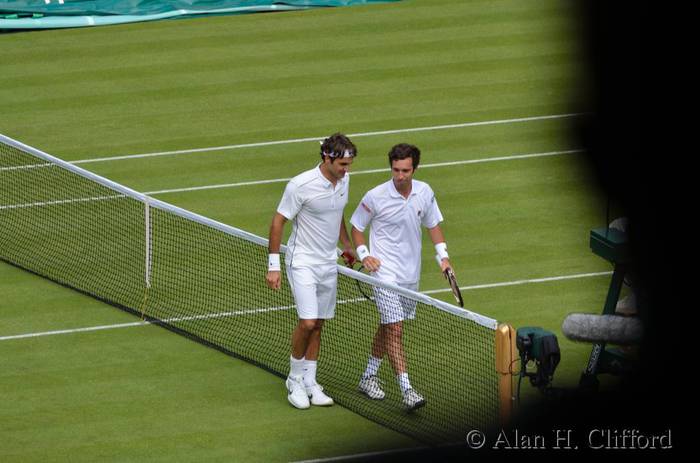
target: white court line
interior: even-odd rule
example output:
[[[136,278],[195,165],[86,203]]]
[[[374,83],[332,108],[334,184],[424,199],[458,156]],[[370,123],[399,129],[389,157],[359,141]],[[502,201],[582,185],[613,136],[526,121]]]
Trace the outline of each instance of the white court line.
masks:
[[[115,156],[77,160],[70,163],[75,164],[81,164],[141,158],[145,158],[209,152],[289,144],[307,142],[317,142],[326,138],[326,136],[315,136],[302,138],[222,146],[169,151]],[[384,135],[406,133],[484,126],[517,123],[568,118],[580,116],[587,113],[570,113],[542,116],[536,116],[488,121],[468,122],[454,124],[431,126],[347,134],[348,137],[364,137]]]
[[[462,291],[510,286],[558,281],[591,277],[612,275],[613,271],[607,271],[603,272],[590,273],[553,277],[548,277],[544,278],[519,280],[508,282],[495,283],[462,287],[459,288]],[[434,290],[421,291],[425,294],[433,294],[447,292],[451,292],[451,289],[438,289]]]
[[[586,150],[581,149],[556,151],[549,152],[511,155],[487,158],[427,164],[420,165],[418,169],[422,169],[441,167],[492,162],[516,160],[542,157],[581,153]],[[288,182],[291,178],[279,178],[273,179],[241,182],[224,184],[207,185],[201,186],[159,190],[143,193],[147,195],[156,195],[172,193],[185,192],[204,190],[229,188],[276,183]],[[381,169],[362,170],[348,173],[351,175],[357,175],[390,172],[390,168],[379,168]]]
[[[112,195],[110,196],[104,196],[81,198],[74,199],[56,200],[50,201],[29,203],[10,205],[0,206],[0,210],[24,208],[68,204],[84,202],[99,201],[112,199],[125,198],[125,195]]]
[[[420,169],[434,168],[451,166],[516,160],[563,155],[581,153],[585,151],[581,149],[546,152],[541,153],[519,154],[486,158],[438,163],[420,165]],[[187,192],[248,186],[276,183],[288,182],[291,178],[278,178],[272,179],[251,181],[223,184],[208,185],[193,187],[188,187],[150,191],[142,193],[149,196],[173,193]],[[0,206],[0,210],[44,206],[67,204],[78,202],[123,198],[124,195],[59,200]],[[381,168],[351,172],[350,175],[357,175],[390,172],[390,168]]]
[[[0,341],[4,341],[76,333],[97,331],[149,325],[154,323],[147,321],[135,322],[109,325],[105,325],[81,328],[60,330],[4,336],[0,336]],[[460,291],[465,291],[481,289],[558,281],[612,275],[612,271],[589,273],[532,279],[527,279],[512,281],[460,287]],[[203,319],[220,318],[231,316],[252,314],[292,309],[296,307],[294,304],[289,306],[285,306],[228,312],[167,319],[164,322],[170,323]],[[437,289],[435,290],[422,291],[425,294],[431,294],[448,292],[452,289]],[[364,301],[364,297],[354,299],[337,301],[339,305],[360,301]]]
[[[169,324],[181,322],[222,318],[234,316],[265,313],[293,309],[297,305],[283,306],[262,308],[207,314],[195,315],[184,317],[176,317],[164,319],[157,322],[145,321],[125,323],[124,324],[104,325],[74,329],[58,330],[0,337],[0,341],[17,339],[21,339],[81,332],[87,332],[138,326],[143,326],[161,323],[169,323]],[[361,301],[365,301],[364,297],[347,300],[338,301],[337,304],[344,304]]]
[[[50,331],[7,336],[0,337],[0,341],[41,337],[46,336],[87,332],[151,325],[157,323],[143,320],[138,322],[125,323],[121,324],[105,325],[81,328]],[[175,323],[184,321],[188,321],[217,318],[223,318],[229,316],[241,315],[287,310],[296,306],[281,306],[262,309],[255,309],[242,311],[208,314],[185,317],[173,318],[162,320],[161,323]]]

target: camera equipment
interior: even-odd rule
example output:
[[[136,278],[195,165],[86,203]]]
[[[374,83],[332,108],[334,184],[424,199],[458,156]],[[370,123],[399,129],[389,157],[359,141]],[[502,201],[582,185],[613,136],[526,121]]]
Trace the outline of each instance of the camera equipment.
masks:
[[[615,316],[617,305],[625,278],[630,273],[633,262],[627,234],[618,227],[610,227],[591,229],[590,236],[590,247],[593,252],[614,265],[614,270],[603,310],[600,316],[585,316],[574,314],[565,319],[566,328],[562,327],[565,335],[571,339],[592,342],[593,346],[587,365],[579,380],[579,386],[582,390],[592,392],[597,390],[599,385],[598,375],[603,373],[614,374],[627,374],[636,367],[634,360],[629,358],[621,350],[608,348],[606,343],[614,343],[622,345],[633,345],[641,341],[643,331],[642,320]]]
[[[556,368],[561,358],[558,342],[556,337],[553,333],[538,327],[522,327],[517,330],[516,345],[520,355],[521,363],[518,385],[517,396],[519,401],[520,393],[520,386],[523,377],[529,377],[531,384],[539,389],[543,392],[546,392],[551,383]],[[531,360],[535,363],[536,369],[534,372],[527,372],[527,365]]]

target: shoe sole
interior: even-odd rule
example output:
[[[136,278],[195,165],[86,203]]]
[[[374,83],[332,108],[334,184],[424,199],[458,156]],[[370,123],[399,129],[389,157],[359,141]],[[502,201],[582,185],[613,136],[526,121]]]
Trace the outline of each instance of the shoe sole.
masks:
[[[334,405],[334,401],[331,399],[331,401],[327,403],[315,403],[312,401],[310,401],[310,404],[314,406],[317,406],[326,407]]]
[[[426,400],[422,400],[411,407],[406,407],[406,411],[408,412],[412,412],[425,406],[427,402]]]
[[[363,395],[372,400],[382,400],[386,397],[385,396],[379,397],[373,397],[368,394],[368,393],[361,389],[359,389],[357,390],[363,394]]]

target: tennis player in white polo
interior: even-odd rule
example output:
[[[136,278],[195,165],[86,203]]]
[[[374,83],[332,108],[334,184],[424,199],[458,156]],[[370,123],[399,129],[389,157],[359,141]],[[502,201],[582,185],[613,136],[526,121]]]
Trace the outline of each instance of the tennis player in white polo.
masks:
[[[287,185],[271,224],[269,238],[269,260],[266,281],[271,289],[281,288],[280,247],[284,225],[287,221],[292,220],[292,228],[285,257],[286,273],[296,303],[299,321],[292,334],[292,351],[290,359],[290,372],[286,382],[289,402],[296,408],[305,409],[311,405],[328,406],[333,404],[333,400],[324,393],[322,388],[316,381],[316,370],[320,350],[321,332],[324,321],[334,317],[336,301],[337,271],[337,245],[340,237],[345,253],[354,254],[345,225],[343,213],[349,194],[349,170],[357,151],[355,145],[345,136],[336,132],[321,143],[321,164],[292,178]]]
[[[439,224],[443,219],[431,187],[426,183],[412,179],[420,160],[420,152],[417,147],[407,144],[398,144],[390,150],[389,157],[392,179],[378,186],[366,193],[351,218],[353,240],[357,248],[357,255],[365,268],[381,280],[406,288],[417,291],[421,268],[421,227],[426,227],[436,250],[442,271],[451,266],[448,258],[444,236]],[[425,405],[426,401],[410,384],[402,341],[402,330],[403,320],[415,318],[416,302],[401,296],[395,292],[380,288],[374,288],[375,301],[380,315],[380,323],[373,340],[372,351],[365,371],[359,383],[359,390],[372,399],[383,399],[385,394],[377,377],[377,373],[384,356],[388,356],[403,396],[403,403],[406,409],[413,410]],[[370,225],[370,248],[366,247],[364,232]]]

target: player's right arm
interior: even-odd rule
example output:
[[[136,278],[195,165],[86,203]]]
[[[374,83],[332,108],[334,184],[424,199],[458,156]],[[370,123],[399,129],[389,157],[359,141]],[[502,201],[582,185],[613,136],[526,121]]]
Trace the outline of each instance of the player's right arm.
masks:
[[[356,251],[356,255],[366,269],[371,272],[375,272],[380,269],[381,264],[380,260],[370,255],[365,241],[364,232],[370,224],[374,216],[374,202],[369,191],[363,198],[351,217],[350,222],[352,224],[351,235]]]
[[[357,254],[363,265],[368,271],[373,272],[378,271],[381,265],[380,260],[370,255],[368,250],[367,250],[365,238],[363,232],[359,230],[353,225],[351,232],[353,242],[357,250]]]
[[[281,285],[280,250],[283,231],[286,222],[293,219],[300,211],[303,204],[303,200],[299,192],[298,185],[293,179],[286,186],[283,195],[273,219],[270,227],[269,238],[268,272],[266,276],[266,282],[269,287],[273,289],[280,289]]]
[[[271,223],[269,235],[269,242],[268,271],[266,277],[266,282],[269,287],[276,290],[281,288],[281,283],[280,252],[282,235],[285,223],[288,221],[283,215],[276,211]]]

